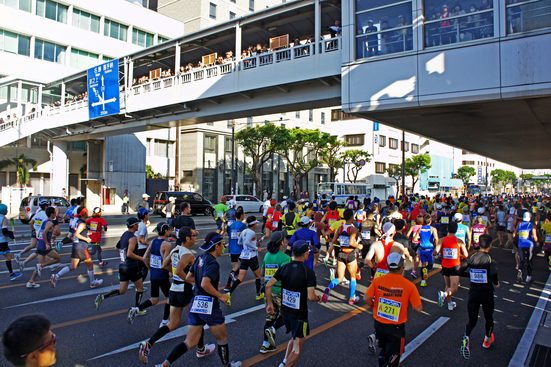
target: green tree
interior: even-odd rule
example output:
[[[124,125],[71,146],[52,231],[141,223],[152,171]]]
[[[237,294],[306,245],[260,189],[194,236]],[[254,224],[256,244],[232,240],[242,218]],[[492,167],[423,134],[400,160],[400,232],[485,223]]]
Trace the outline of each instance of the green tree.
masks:
[[[23,153],[19,157],[9,158],[4,159],[0,160],[0,171],[10,166],[14,166],[16,168],[17,176],[17,183],[21,186],[26,186],[30,179],[30,174],[27,166],[31,166],[33,170],[37,170],[37,160],[27,157]]]
[[[495,169],[491,171],[490,175],[491,179],[491,183],[494,187],[494,190],[499,185],[506,186],[503,184],[507,176],[505,170],[499,169]]]
[[[466,196],[467,190],[467,188],[471,178],[472,177],[476,174],[474,167],[467,166],[463,166],[457,169],[457,177],[462,180],[464,188],[464,192]]]
[[[512,184],[516,179],[517,181],[517,177],[516,174],[512,171],[508,171],[508,169],[505,173],[504,186],[505,186],[510,183]]]
[[[294,128],[287,131],[287,135],[281,135],[279,141],[272,141],[273,146],[282,157],[284,157],[288,164],[289,170],[293,176],[295,185],[295,196],[301,191],[301,186],[302,178],[306,176],[311,170],[317,167],[321,164],[320,155],[328,145],[329,141],[333,138],[327,133],[323,133],[318,129],[315,130],[307,129]]]
[[[146,175],[147,179],[152,179],[157,177],[154,176],[156,176],[154,171],[151,165],[146,165]]]
[[[260,198],[262,191],[261,178],[262,166],[269,160],[276,151],[276,147],[282,146],[284,142],[290,141],[288,130],[283,127],[279,127],[271,123],[267,125],[257,125],[254,127],[248,127],[236,133],[235,138],[236,142],[242,147],[246,156],[252,158],[251,170],[253,181],[256,187],[255,195]]]
[[[401,195],[401,189],[400,182],[402,175],[402,169],[401,165],[390,165],[386,170],[386,172],[390,178],[394,179],[396,183],[396,190],[397,194],[396,196],[398,199]]]
[[[327,146],[320,152],[320,161],[325,164],[329,167],[330,174],[330,178],[329,182],[334,182],[339,168],[342,168],[343,164],[342,155],[341,149],[348,145],[347,142],[340,140],[335,136],[331,136]]]
[[[351,149],[346,151],[342,154],[342,158],[345,163],[346,161],[346,174],[348,181],[355,183],[357,179],[359,172],[363,166],[360,164],[360,160],[364,159],[367,163],[371,161],[371,154],[365,150],[357,149]]]
[[[414,190],[415,186],[419,179],[421,174],[427,172],[431,167],[431,159],[429,154],[418,154],[406,159],[405,162],[405,171],[406,175],[410,176],[412,180],[412,190]]]

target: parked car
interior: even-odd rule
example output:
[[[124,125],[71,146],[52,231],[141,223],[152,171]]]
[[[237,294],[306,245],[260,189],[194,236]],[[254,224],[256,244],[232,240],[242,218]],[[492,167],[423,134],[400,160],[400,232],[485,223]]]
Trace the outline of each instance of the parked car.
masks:
[[[236,203],[236,208],[237,210],[241,209],[245,212],[250,212],[259,213],[257,212],[263,213],[263,202],[257,198],[253,196],[249,195],[225,195],[228,201],[228,202],[233,199]]]
[[[23,199],[20,205],[20,213],[19,218],[22,224],[28,224],[32,219],[36,213],[39,208],[38,201],[40,199],[45,199],[49,200],[53,207],[55,199],[60,201],[60,215],[64,215],[70,207],[70,203],[65,198],[57,196],[30,196]]]
[[[162,210],[165,205],[169,203],[170,196],[175,198],[175,205],[174,211],[176,215],[180,215],[180,204],[184,201],[189,202],[191,207],[191,215],[202,214],[206,216],[212,216],[213,208],[213,204],[198,193],[188,192],[180,192],[160,191],[156,193],[152,209],[153,213],[163,216]]]

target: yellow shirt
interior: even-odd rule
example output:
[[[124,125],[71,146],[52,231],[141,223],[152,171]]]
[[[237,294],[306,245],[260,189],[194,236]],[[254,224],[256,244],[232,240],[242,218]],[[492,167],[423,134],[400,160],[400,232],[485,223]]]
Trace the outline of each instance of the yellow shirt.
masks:
[[[332,232],[336,232],[341,225],[347,221],[344,220],[334,221],[330,226],[330,231]]]
[[[541,224],[541,228],[544,233],[545,239],[545,243],[551,244],[551,222],[546,222]]]

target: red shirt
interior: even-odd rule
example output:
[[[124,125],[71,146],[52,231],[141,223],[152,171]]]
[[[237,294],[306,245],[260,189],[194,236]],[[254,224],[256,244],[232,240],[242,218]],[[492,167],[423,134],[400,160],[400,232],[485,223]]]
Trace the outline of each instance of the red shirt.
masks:
[[[106,222],[103,218],[99,217],[90,217],[86,222],[87,226],[88,224],[92,233],[90,236],[92,243],[100,243],[103,227],[107,227],[107,223]]]
[[[453,236],[447,236],[443,238],[442,249],[442,267],[448,268],[452,268],[461,265],[460,254],[461,256],[461,250],[460,246],[457,241],[457,237]]]

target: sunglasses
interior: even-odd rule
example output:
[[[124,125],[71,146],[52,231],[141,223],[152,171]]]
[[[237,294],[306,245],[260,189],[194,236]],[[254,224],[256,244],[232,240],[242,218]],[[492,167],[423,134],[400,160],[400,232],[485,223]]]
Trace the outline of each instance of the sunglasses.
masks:
[[[55,346],[56,346],[57,342],[55,333],[54,335],[53,333],[52,336],[51,340],[42,346],[29,352],[29,353],[22,355],[19,357],[23,358],[27,356],[32,353],[36,352],[37,351],[41,351],[48,347],[52,345]]]

